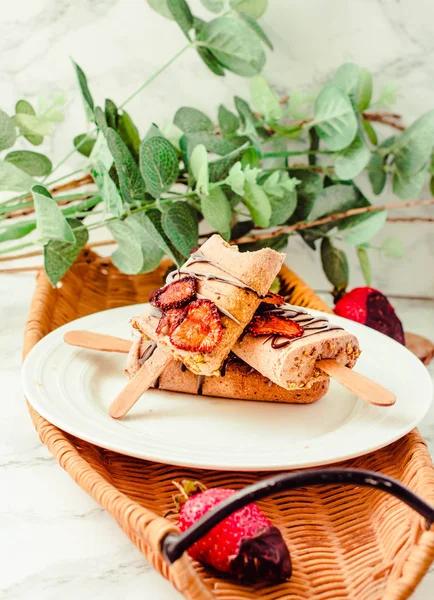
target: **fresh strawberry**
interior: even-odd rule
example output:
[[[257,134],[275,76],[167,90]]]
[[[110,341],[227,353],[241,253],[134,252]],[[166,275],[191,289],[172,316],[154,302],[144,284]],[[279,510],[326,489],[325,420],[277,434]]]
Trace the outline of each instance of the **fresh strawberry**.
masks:
[[[270,292],[269,291],[266,297],[262,299],[261,304],[262,305],[269,305],[280,306],[284,304],[286,299],[282,296],[276,293]],[[262,307],[267,309],[267,306]]]
[[[388,300],[386,296],[379,291],[369,287],[356,288],[346,294],[337,303],[335,307],[335,311],[338,315],[355,321],[377,330],[389,336],[402,344],[405,344],[404,333],[402,324]]]
[[[291,339],[303,336],[304,329],[296,322],[285,316],[273,313],[269,311],[255,314],[247,327],[247,331],[255,336],[276,335],[290,339]]]
[[[156,328],[156,333],[161,334],[170,335],[183,320],[187,314],[187,310],[186,306],[181,308],[177,308],[171,309],[164,311],[160,319]]]
[[[211,352],[219,343],[222,337],[223,331],[220,315],[215,304],[209,300],[205,299],[201,299],[191,302],[186,308],[186,313],[185,317],[182,321],[170,335],[170,340],[175,347],[189,351],[197,352]]]
[[[190,548],[188,552],[193,558],[218,570],[235,576],[239,579],[250,582],[256,582],[264,580],[275,581],[283,581],[291,575],[291,562],[289,552],[280,532],[256,505],[252,503],[238,510],[224,520]],[[233,495],[236,490],[220,488],[207,489],[199,482],[183,481],[182,485],[176,484],[182,495],[175,498],[180,506],[178,525],[182,533],[215,506]]]
[[[164,311],[175,308],[179,308],[186,305],[196,297],[196,288],[197,280],[195,277],[188,275],[167,285],[152,292],[149,298],[150,302],[160,309]]]

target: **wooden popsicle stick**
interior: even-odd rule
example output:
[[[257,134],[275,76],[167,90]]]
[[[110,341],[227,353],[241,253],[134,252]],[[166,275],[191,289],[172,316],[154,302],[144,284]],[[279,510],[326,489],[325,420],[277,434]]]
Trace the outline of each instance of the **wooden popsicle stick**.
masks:
[[[378,406],[392,406],[396,401],[396,396],[391,392],[379,384],[373,381],[367,377],[341,364],[334,360],[328,359],[316,361],[316,366],[328,375],[338,381],[344,387],[361,399],[371,404]]]
[[[113,402],[110,407],[110,414],[113,418],[117,419],[125,416],[147,389],[149,389],[162,372],[171,361],[172,356],[157,347],[151,356],[145,362],[137,373],[128,383]]]
[[[64,341],[70,345],[92,350],[111,352],[128,353],[131,347],[132,343],[131,341],[104,334],[88,331],[77,330],[67,332],[64,336]]]

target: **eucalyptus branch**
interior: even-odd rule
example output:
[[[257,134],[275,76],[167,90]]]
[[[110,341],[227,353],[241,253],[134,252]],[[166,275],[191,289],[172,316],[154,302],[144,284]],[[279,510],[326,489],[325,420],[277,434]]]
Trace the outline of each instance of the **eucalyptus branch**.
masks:
[[[393,119],[400,118],[400,117],[392,113],[373,113],[363,112],[362,115],[366,121],[375,122],[381,123],[387,125],[400,131],[405,131],[406,127],[400,123],[398,123]],[[393,118],[389,118],[388,114],[389,115]]]

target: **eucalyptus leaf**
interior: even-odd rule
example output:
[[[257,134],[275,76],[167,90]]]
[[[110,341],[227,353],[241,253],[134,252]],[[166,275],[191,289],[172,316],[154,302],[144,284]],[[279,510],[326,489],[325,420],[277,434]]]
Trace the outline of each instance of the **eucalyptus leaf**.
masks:
[[[272,43],[264,31],[256,21],[254,18],[247,14],[242,12],[240,16],[252,29],[256,34],[261,41],[267,45],[270,50],[274,49]]]
[[[365,248],[361,247],[357,247],[357,254],[362,272],[365,282],[367,286],[371,286],[372,282],[372,273],[371,266],[368,254]]]
[[[275,121],[279,120],[283,114],[282,108],[276,96],[270,87],[266,79],[260,75],[256,75],[251,79],[250,86],[250,92],[253,105],[258,112],[264,116],[266,122]]]
[[[371,154],[360,132],[357,132],[356,136],[351,144],[339,153],[335,163],[335,172],[337,177],[342,180],[349,180],[354,178],[361,173],[368,163],[370,159]]]
[[[96,142],[96,138],[88,138],[87,134],[79,134],[78,136],[74,137],[73,142],[74,146],[79,153],[87,157],[89,157]]]
[[[224,137],[230,137],[234,135],[237,131],[240,125],[239,119],[232,112],[227,109],[221,104],[218,111],[218,119],[221,132]]]
[[[394,236],[389,236],[382,242],[381,248],[384,254],[387,258],[396,259],[401,259],[405,254],[405,249],[403,243],[401,239]]]
[[[373,127],[370,122],[364,119],[362,121],[363,127],[370,141],[374,146],[378,146],[378,138],[374,128]]]
[[[141,245],[141,241],[135,230],[131,224],[124,221],[115,220],[107,223],[107,227],[118,245],[111,257],[113,264],[122,272],[128,274],[138,274],[141,270],[144,263]]]
[[[371,155],[370,160],[368,164],[368,175],[372,188],[374,194],[377,195],[381,194],[386,184],[387,179],[387,175],[384,169],[384,159],[382,155],[376,152]]]
[[[345,289],[348,283],[349,275],[349,267],[347,258],[344,252],[334,246],[328,238],[323,238],[321,244],[321,261],[324,272],[327,278],[333,285],[336,290],[340,291]]]
[[[221,187],[213,187],[210,191],[208,196],[201,196],[201,210],[203,215],[209,226],[216,230],[226,241],[229,241],[230,235],[231,209],[230,204],[224,192]]]
[[[418,195],[423,188],[426,178],[427,171],[424,169],[417,174],[405,176],[397,169],[393,175],[392,184],[393,192],[400,198],[404,200]]]
[[[123,213],[123,204],[122,199],[117,188],[115,184],[111,178],[108,171],[104,168],[102,176],[102,184],[101,191],[104,202],[105,213],[116,217],[120,217]]]
[[[136,161],[138,161],[140,145],[140,139],[138,131],[127,112],[123,110],[122,113],[119,114],[117,122],[117,131],[120,136],[126,145],[131,154]]]
[[[293,171],[289,171],[289,175],[293,176],[300,182],[297,187],[297,194],[298,200],[296,209],[291,219],[291,223],[306,220],[312,210],[316,197],[320,194],[323,189],[323,177],[318,173],[307,170],[295,170]]]
[[[13,146],[16,140],[16,130],[14,122],[3,110],[0,110],[0,150],[3,150]]]
[[[225,71],[223,67],[216,58],[206,47],[196,46],[196,49],[200,57],[205,64],[212,72],[218,76],[225,76]]]
[[[263,187],[270,200],[272,211],[270,222],[270,226],[275,226],[285,223],[293,214],[297,206],[297,197],[296,186],[299,180],[290,178],[287,172],[283,171],[275,171],[271,176],[267,178],[263,185]]]
[[[13,120],[15,124],[19,129],[22,134],[26,137],[31,136],[42,136],[42,137],[51,135],[53,128],[51,123],[44,119],[30,114],[22,113],[18,113],[14,115]]]
[[[350,101],[343,91],[331,83],[327,83],[322,89],[316,99],[315,104],[315,117],[313,123],[320,138],[322,139],[329,149],[336,151],[346,148],[353,140],[357,131],[357,120],[352,106]]]
[[[102,164],[105,168],[105,169],[109,170],[113,163],[113,154],[110,149],[106,138],[102,131],[100,130],[97,135],[96,141],[93,147],[89,156],[89,163],[94,166],[98,164]]]
[[[174,119],[174,124],[185,133],[206,132],[213,134],[215,133],[215,128],[213,122],[202,112],[194,108],[188,107],[181,107],[176,113]]]
[[[31,176],[11,163],[0,159],[0,191],[6,191],[29,192],[31,188],[36,182]]]
[[[105,136],[107,135],[108,127],[108,123],[105,112],[98,105],[95,109],[94,113],[95,117],[95,122],[98,128],[104,135]],[[117,118],[116,121],[117,123]]]
[[[143,141],[140,148],[140,169],[148,191],[154,198],[158,198],[173,185],[177,178],[179,170],[179,161],[175,149],[169,141],[162,137],[155,136]]]
[[[143,225],[151,238],[163,251],[167,255],[175,262],[178,267],[184,263],[184,256],[175,248],[165,232],[162,223],[162,215],[160,211],[156,209],[150,209],[143,218]]]
[[[206,150],[215,154],[224,156],[229,154],[235,150],[237,146],[234,142],[218,137],[215,133],[201,132],[185,134],[189,156],[197,145],[201,144],[205,146]]]
[[[413,175],[417,175],[424,166],[428,163],[434,144],[434,108],[420,117],[409,127],[398,136],[396,137],[391,150],[395,157],[395,166],[399,172],[399,176],[405,179]]]
[[[9,162],[33,177],[41,177],[49,174],[52,169],[52,163],[47,157],[42,154],[35,152],[23,150],[19,150],[11,152],[5,157],[5,161]]]
[[[34,202],[37,227],[36,226],[38,242],[45,244],[53,240],[71,243],[75,243],[76,239],[72,229],[57,203],[51,196],[47,189],[41,185],[34,185],[31,190]]]
[[[218,61],[222,65],[236,74],[248,77],[258,74],[262,69],[265,63],[265,54],[261,45],[257,37],[250,27],[243,21],[227,16],[223,16],[206,23],[202,30],[197,34],[197,41],[205,45]]]
[[[336,184],[325,188],[317,195],[315,202],[309,216],[309,221],[313,221],[330,214],[342,212],[354,207],[354,206],[358,199],[356,191],[353,186],[340,184]]]
[[[105,99],[104,114],[107,126],[117,130],[118,118],[118,111],[116,106],[114,102],[110,99]],[[96,113],[96,108],[95,111]]]
[[[176,21],[188,39],[190,40],[189,32],[193,27],[193,17],[189,7],[185,0],[167,0],[167,5],[173,17]]]
[[[368,215],[363,215],[365,218],[355,225],[353,224],[350,229],[348,229],[343,238],[346,244],[355,246],[369,242],[383,227],[387,218],[387,211],[379,211],[375,212],[366,214]]]
[[[108,127],[107,136],[107,143],[114,160],[119,180],[121,192],[123,199],[130,204],[143,201],[144,195],[146,191],[146,186],[139,169],[127,147],[118,134],[112,129]]]
[[[19,239],[26,236],[33,231],[36,227],[36,221],[24,221],[22,222],[13,223],[7,226],[0,225],[0,243],[2,242]]]
[[[341,90],[347,95],[348,95],[354,105],[356,105],[359,82],[359,67],[353,63],[345,63],[337,69],[333,78],[333,84]]]
[[[137,213],[126,218],[125,221],[132,229],[141,246],[143,260],[143,264],[140,273],[148,273],[154,271],[159,266],[164,255],[163,251],[149,234],[144,223],[146,218],[144,213]]]
[[[246,182],[243,201],[249,210],[256,225],[265,228],[269,226],[272,212],[270,200],[265,192],[258,184]]]
[[[94,102],[91,94],[89,88],[86,76],[80,66],[72,60],[76,72],[77,78],[81,93],[85,110],[86,116],[88,121],[92,121],[94,117]]]
[[[161,15],[173,21],[173,17],[171,11],[169,10],[167,0],[147,0],[148,3],[150,7]]]
[[[372,75],[366,68],[361,68],[359,71],[359,76],[357,98],[357,106],[360,112],[362,112],[367,109],[370,105],[372,94],[372,89],[373,85],[372,80]]]
[[[217,182],[222,180],[226,178],[230,170],[235,163],[239,160],[240,156],[246,148],[247,144],[236,149],[222,158],[215,161],[213,161],[208,164],[209,174],[209,178],[210,182]]]
[[[201,0],[202,4],[209,10],[214,13],[218,13],[222,11],[224,7],[224,0]]]
[[[170,205],[162,214],[162,225],[167,236],[174,246],[184,257],[188,257],[191,249],[198,246],[198,222],[193,216],[186,202],[178,201]]]
[[[16,103],[15,110],[16,114],[26,114],[36,116],[36,112],[32,106],[27,100],[21,100]],[[25,138],[33,145],[37,146],[42,144],[44,139],[42,135],[27,134],[22,132]]]
[[[208,195],[209,178],[208,165],[208,155],[205,147],[200,144],[194,148],[190,158],[190,166],[196,181],[196,186],[195,191],[199,194]]]
[[[248,14],[251,18],[257,19],[261,17],[265,12],[267,8],[268,4],[268,0],[230,0],[230,6],[238,12]]]
[[[259,168],[261,165],[261,156],[255,147],[250,147],[245,150],[242,154],[241,162],[244,169],[247,165],[253,168]]]
[[[87,243],[89,237],[87,229],[80,229],[75,232],[75,242],[71,243],[59,241],[49,241],[44,247],[44,267],[50,282],[54,286],[58,283],[77,259],[81,251]],[[71,228],[77,228],[82,227],[82,223],[76,219],[70,218],[66,220]]]

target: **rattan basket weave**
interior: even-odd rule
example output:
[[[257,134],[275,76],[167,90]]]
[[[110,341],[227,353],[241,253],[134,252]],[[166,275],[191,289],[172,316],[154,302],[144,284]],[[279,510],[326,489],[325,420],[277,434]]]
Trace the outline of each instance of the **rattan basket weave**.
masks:
[[[343,486],[309,488],[275,496],[260,503],[261,507],[283,533],[291,552],[294,570],[292,578],[284,584],[247,586],[217,577],[184,555],[169,568],[160,550],[160,542],[167,533],[176,530],[174,522],[162,517],[172,506],[173,481],[186,477],[199,479],[207,485],[240,488],[261,478],[266,474],[199,471],[143,461],[102,449],[63,432],[45,420],[29,406],[30,413],[40,437],[60,464],[81,487],[111,513],[128,536],[160,573],[189,600],[235,600],[239,599],[288,600],[395,600],[408,598],[434,559],[434,529],[427,531],[422,518],[399,501],[376,490]],[[53,289],[43,273],[39,274],[25,334],[24,355],[47,333],[66,322],[91,313],[128,304],[146,301],[150,291],[161,284],[166,265],[147,275],[127,276],[120,273],[107,261],[86,250],[58,289]],[[350,466],[382,472],[398,479],[434,505],[434,469],[425,444],[416,430],[404,438],[382,450],[346,463]],[[330,310],[294,273],[285,268],[282,272],[283,291],[292,303],[324,310]]]

